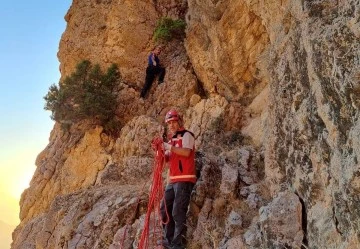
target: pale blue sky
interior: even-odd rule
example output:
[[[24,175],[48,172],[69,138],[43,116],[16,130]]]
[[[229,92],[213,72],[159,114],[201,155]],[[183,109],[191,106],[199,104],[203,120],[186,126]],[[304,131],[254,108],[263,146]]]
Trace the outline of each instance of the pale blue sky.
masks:
[[[58,48],[61,35],[65,31],[66,24],[64,17],[71,4],[71,0],[58,0],[54,1],[44,0],[19,0],[17,1],[2,1],[0,11],[0,115],[1,119],[0,126],[0,200],[6,200],[12,198],[18,199],[23,189],[27,184],[35,168],[34,163],[36,157],[47,145],[53,122],[50,118],[50,113],[43,110],[44,102],[43,97],[52,83],[58,83],[59,77],[59,63],[57,57]],[[14,209],[8,208],[6,203],[1,203],[0,210],[0,220],[14,224],[13,216],[18,214],[7,213]]]

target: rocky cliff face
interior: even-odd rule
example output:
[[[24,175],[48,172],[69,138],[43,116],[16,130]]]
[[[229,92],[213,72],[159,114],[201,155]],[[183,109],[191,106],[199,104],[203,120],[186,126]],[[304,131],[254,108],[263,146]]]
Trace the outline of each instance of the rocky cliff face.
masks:
[[[65,18],[68,24],[60,43],[59,56],[62,76],[69,75],[81,59],[88,59],[104,67],[117,62],[124,80],[119,95],[118,115],[124,125],[118,137],[114,138],[106,134],[102,127],[87,123],[75,124],[67,131],[62,131],[57,123],[51,134],[49,144],[36,160],[37,168],[29,188],[23,193],[21,203],[21,223],[13,234],[12,248],[136,248],[147,203],[147,192],[153,159],[153,153],[149,145],[152,138],[162,133],[163,114],[172,106],[184,112],[187,127],[196,135],[197,160],[200,176],[192,194],[188,220],[188,248],[347,248],[360,248],[359,176],[358,157],[360,153],[359,92],[359,62],[360,16],[359,1],[323,0],[254,0],[194,1],[166,0],[150,1],[74,0]],[[164,84],[153,87],[148,98],[144,100],[138,99],[145,75],[146,58],[153,45],[151,39],[155,24],[161,16],[186,19],[186,40],[167,43],[161,57],[167,71]]]

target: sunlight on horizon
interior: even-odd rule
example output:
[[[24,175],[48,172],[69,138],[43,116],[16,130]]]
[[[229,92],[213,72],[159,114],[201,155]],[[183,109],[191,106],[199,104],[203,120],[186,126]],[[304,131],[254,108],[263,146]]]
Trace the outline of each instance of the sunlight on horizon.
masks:
[[[19,213],[20,209],[19,204],[19,200],[7,194],[6,192],[0,191],[0,193],[1,199],[3,203],[0,207],[0,212],[1,214],[0,221],[12,226],[16,226],[20,223],[19,217]]]
[[[54,123],[50,118],[50,113],[43,110],[45,96],[51,84],[58,82],[60,75],[57,54],[62,33],[65,31],[66,25],[64,18],[73,0],[51,1],[40,0],[36,1],[21,1],[3,1],[0,9],[2,37],[0,41],[0,74],[2,78],[0,84],[0,113],[3,118],[0,123],[0,214],[0,249],[9,249],[12,238],[12,232],[19,223],[20,201],[21,194],[28,187],[36,168],[35,163],[36,158],[47,145]]]
[[[15,166],[15,168],[20,169],[21,167],[21,171],[13,171],[8,168],[8,169],[5,168],[0,171],[5,171],[8,173],[6,174],[11,174],[13,179],[15,179],[15,182],[9,178],[5,179],[5,185],[4,183],[0,183],[0,190],[2,190],[10,196],[18,200],[20,200],[21,195],[26,188],[28,188],[32,177],[34,173],[36,168],[35,165],[20,166],[18,163],[19,166]]]
[[[19,203],[21,195],[26,188],[28,188],[31,180],[36,168],[35,165],[36,156],[42,151],[35,148],[34,149],[19,153],[17,157],[10,155],[7,157],[1,157],[0,164],[0,192],[1,200],[3,200],[0,210],[0,220],[7,223],[11,225],[16,225],[20,222],[19,217],[19,212],[20,210]],[[29,162],[33,162],[33,165],[29,165]],[[12,161],[7,161],[11,158]]]

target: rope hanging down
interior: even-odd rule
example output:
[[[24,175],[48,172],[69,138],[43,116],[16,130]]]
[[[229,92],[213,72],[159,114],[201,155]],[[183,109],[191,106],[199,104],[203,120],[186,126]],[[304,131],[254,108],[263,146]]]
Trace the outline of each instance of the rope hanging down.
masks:
[[[163,140],[160,138],[154,138],[152,142],[152,148],[156,151],[153,169],[153,178],[150,192],[149,197],[149,201],[146,215],[144,223],[144,227],[139,242],[138,249],[149,249],[149,226],[151,215],[152,213],[154,217],[153,232],[153,245],[156,245],[157,240],[155,231],[162,231],[162,223],[160,213],[160,203],[163,197],[163,182],[162,173],[165,163],[165,157],[163,145]]]

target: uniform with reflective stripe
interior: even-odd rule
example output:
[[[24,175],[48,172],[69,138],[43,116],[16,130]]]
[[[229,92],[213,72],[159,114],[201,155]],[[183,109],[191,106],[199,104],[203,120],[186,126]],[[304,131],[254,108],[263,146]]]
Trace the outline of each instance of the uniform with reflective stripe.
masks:
[[[169,159],[170,163],[170,183],[181,182],[189,182],[196,183],[195,155],[195,147],[194,145],[188,157],[178,155],[172,152]],[[189,131],[184,129],[176,132],[176,133],[171,139],[169,143],[175,147],[182,148],[182,139],[185,133],[188,132],[193,136],[195,136]]]

